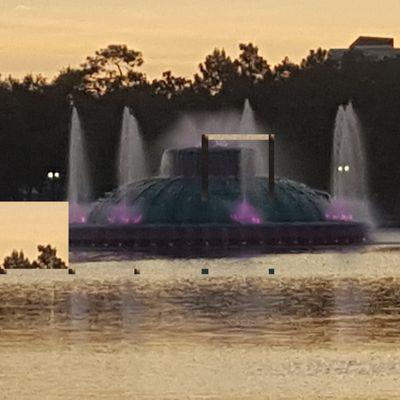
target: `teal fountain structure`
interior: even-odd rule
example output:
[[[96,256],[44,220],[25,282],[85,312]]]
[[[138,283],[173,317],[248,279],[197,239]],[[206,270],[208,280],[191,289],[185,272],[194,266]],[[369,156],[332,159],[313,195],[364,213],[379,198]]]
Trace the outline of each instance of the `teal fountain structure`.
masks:
[[[256,248],[260,250],[274,248],[284,250],[302,247],[350,245],[368,242],[368,227],[360,222],[353,221],[349,214],[333,220],[326,214],[331,208],[331,198],[328,193],[311,188],[302,183],[283,178],[275,178],[274,135],[242,135],[213,134],[202,136],[202,146],[179,149],[168,149],[164,151],[160,176],[129,182],[95,203],[82,223],[73,223],[70,227],[70,246],[77,248],[120,248],[156,251],[185,251],[189,249],[195,253],[212,248],[224,249],[228,255],[231,248]],[[226,146],[227,141],[243,141],[268,140],[268,176],[256,176],[256,168],[261,159],[252,147]]]

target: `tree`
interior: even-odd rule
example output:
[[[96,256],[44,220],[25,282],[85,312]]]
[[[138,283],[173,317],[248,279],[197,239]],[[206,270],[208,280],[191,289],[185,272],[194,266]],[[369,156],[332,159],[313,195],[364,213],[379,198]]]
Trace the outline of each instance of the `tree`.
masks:
[[[42,93],[47,84],[47,79],[40,74],[36,75],[36,76],[32,74],[28,74],[23,78],[22,83],[22,87],[23,87],[30,91],[36,92],[40,92]]]
[[[316,51],[314,50],[310,50],[309,55],[305,58],[302,61],[300,66],[303,69],[311,68],[316,66],[325,64],[328,60],[328,51],[324,49],[320,48],[319,47]]]
[[[69,94],[83,87],[83,80],[88,72],[83,69],[75,69],[70,67],[62,69],[52,82],[55,87],[63,91],[64,93]]]
[[[162,79],[158,80],[157,79],[153,80],[152,85],[153,90],[155,94],[164,96],[169,99],[171,99],[177,96],[182,94],[185,90],[190,89],[192,85],[192,81],[183,77],[176,77],[172,75],[171,71],[166,71],[162,73]]]
[[[83,88],[84,90],[97,95],[101,95],[108,91],[113,91],[122,88],[126,88],[138,85],[144,84],[146,79],[144,74],[135,69],[141,66],[144,62],[141,52],[130,49],[125,45],[109,45],[107,48],[96,51],[94,56],[87,57],[86,62],[81,65],[85,72],[83,79]]]
[[[234,62],[237,67],[239,73],[241,77],[248,81],[249,84],[254,84],[264,80],[270,77],[271,73],[270,67],[268,63],[263,57],[258,54],[258,48],[251,43],[247,44],[239,44],[240,53],[238,59]]]
[[[22,250],[18,252],[17,250],[13,250],[10,256],[5,257],[4,262],[3,260],[3,265],[5,269],[27,269],[32,268],[32,266],[28,258],[25,257],[23,252]]]
[[[38,257],[38,261],[33,263],[39,268],[50,269],[63,269],[67,268],[66,264],[60,258],[56,256],[57,250],[49,245],[46,246],[42,245],[38,245],[38,251],[41,253]]]
[[[274,74],[274,79],[278,81],[285,80],[294,76],[295,76],[299,69],[299,66],[290,61],[289,57],[285,57],[281,62],[281,63],[276,65],[274,68],[273,76]]]
[[[214,49],[213,53],[206,56],[205,61],[199,65],[200,72],[195,74],[194,79],[194,87],[197,92],[205,92],[213,96],[225,91],[225,93],[239,75],[237,66],[226,53],[225,50]]]
[[[8,256],[4,259],[3,266],[6,269],[63,269],[67,268],[66,264],[59,258],[56,255],[57,250],[49,245],[46,246],[42,245],[38,245],[38,250],[40,253],[37,259],[31,263],[30,263],[29,259],[25,257],[23,251],[19,251],[13,250],[10,256]]]

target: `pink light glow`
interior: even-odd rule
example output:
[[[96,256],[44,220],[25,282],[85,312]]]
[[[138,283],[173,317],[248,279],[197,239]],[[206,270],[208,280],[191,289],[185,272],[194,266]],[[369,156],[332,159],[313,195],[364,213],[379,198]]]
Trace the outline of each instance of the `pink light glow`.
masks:
[[[262,223],[262,218],[253,206],[245,200],[243,200],[235,206],[233,213],[231,215],[231,219],[242,224],[252,224],[257,225]]]
[[[350,209],[350,207],[347,201],[343,199],[333,199],[330,204],[326,211],[325,215],[325,219],[329,221],[353,221],[353,215]]]
[[[87,222],[87,218],[90,211],[90,206],[86,205],[82,205],[77,203],[73,203],[69,205],[69,223],[72,224],[84,224]]]
[[[111,224],[125,224],[123,225],[132,224],[137,224],[141,222],[143,218],[142,214],[138,212],[132,207],[130,207],[125,204],[119,204],[112,208],[107,218],[108,222]]]

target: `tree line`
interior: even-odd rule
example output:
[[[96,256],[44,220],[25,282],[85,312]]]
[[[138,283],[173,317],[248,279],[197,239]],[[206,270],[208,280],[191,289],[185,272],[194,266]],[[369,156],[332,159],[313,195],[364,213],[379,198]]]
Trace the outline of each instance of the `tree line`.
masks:
[[[283,172],[289,176],[321,189],[329,190],[330,159],[334,121],[338,106],[351,100],[361,119],[366,137],[372,198],[385,213],[400,216],[400,171],[397,160],[400,148],[400,58],[372,61],[355,50],[348,52],[339,64],[330,59],[325,49],[312,50],[300,63],[294,63],[286,57],[274,67],[260,54],[256,45],[250,44],[239,44],[239,55],[234,59],[222,49],[215,49],[198,65],[198,69],[192,78],[175,76],[171,71],[165,71],[160,78],[150,80],[141,70],[144,63],[143,54],[124,45],[111,45],[88,56],[78,68],[66,67],[50,80],[41,75],[28,75],[21,79],[0,76],[0,140],[2,155],[0,159],[0,200],[30,199],[36,196],[49,197],[49,184],[46,180],[47,171],[60,171],[64,180],[67,172],[69,129],[72,97],[79,110],[86,133],[91,164],[96,165],[93,177],[98,196],[116,186],[114,166],[123,106],[131,106],[142,127],[144,140],[149,147],[183,114],[189,112],[242,108],[244,99],[249,99],[259,121],[279,136],[279,144],[285,148],[292,168]],[[56,196],[61,199],[64,195],[63,190],[58,190]]]

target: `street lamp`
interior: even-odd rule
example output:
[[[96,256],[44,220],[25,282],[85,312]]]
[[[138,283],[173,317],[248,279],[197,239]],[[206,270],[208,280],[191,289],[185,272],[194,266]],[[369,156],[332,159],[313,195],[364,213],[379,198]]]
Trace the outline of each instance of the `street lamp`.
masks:
[[[50,183],[51,194],[54,201],[56,198],[56,180],[57,182],[60,178],[60,172],[58,171],[49,171],[47,174],[47,178],[49,179]]]
[[[349,172],[350,170],[350,166],[348,165],[340,165],[337,167],[337,171],[341,173],[344,172]]]
[[[56,171],[52,172],[54,171],[49,171],[47,174],[48,179],[53,180],[61,179],[60,178],[60,172]]]

